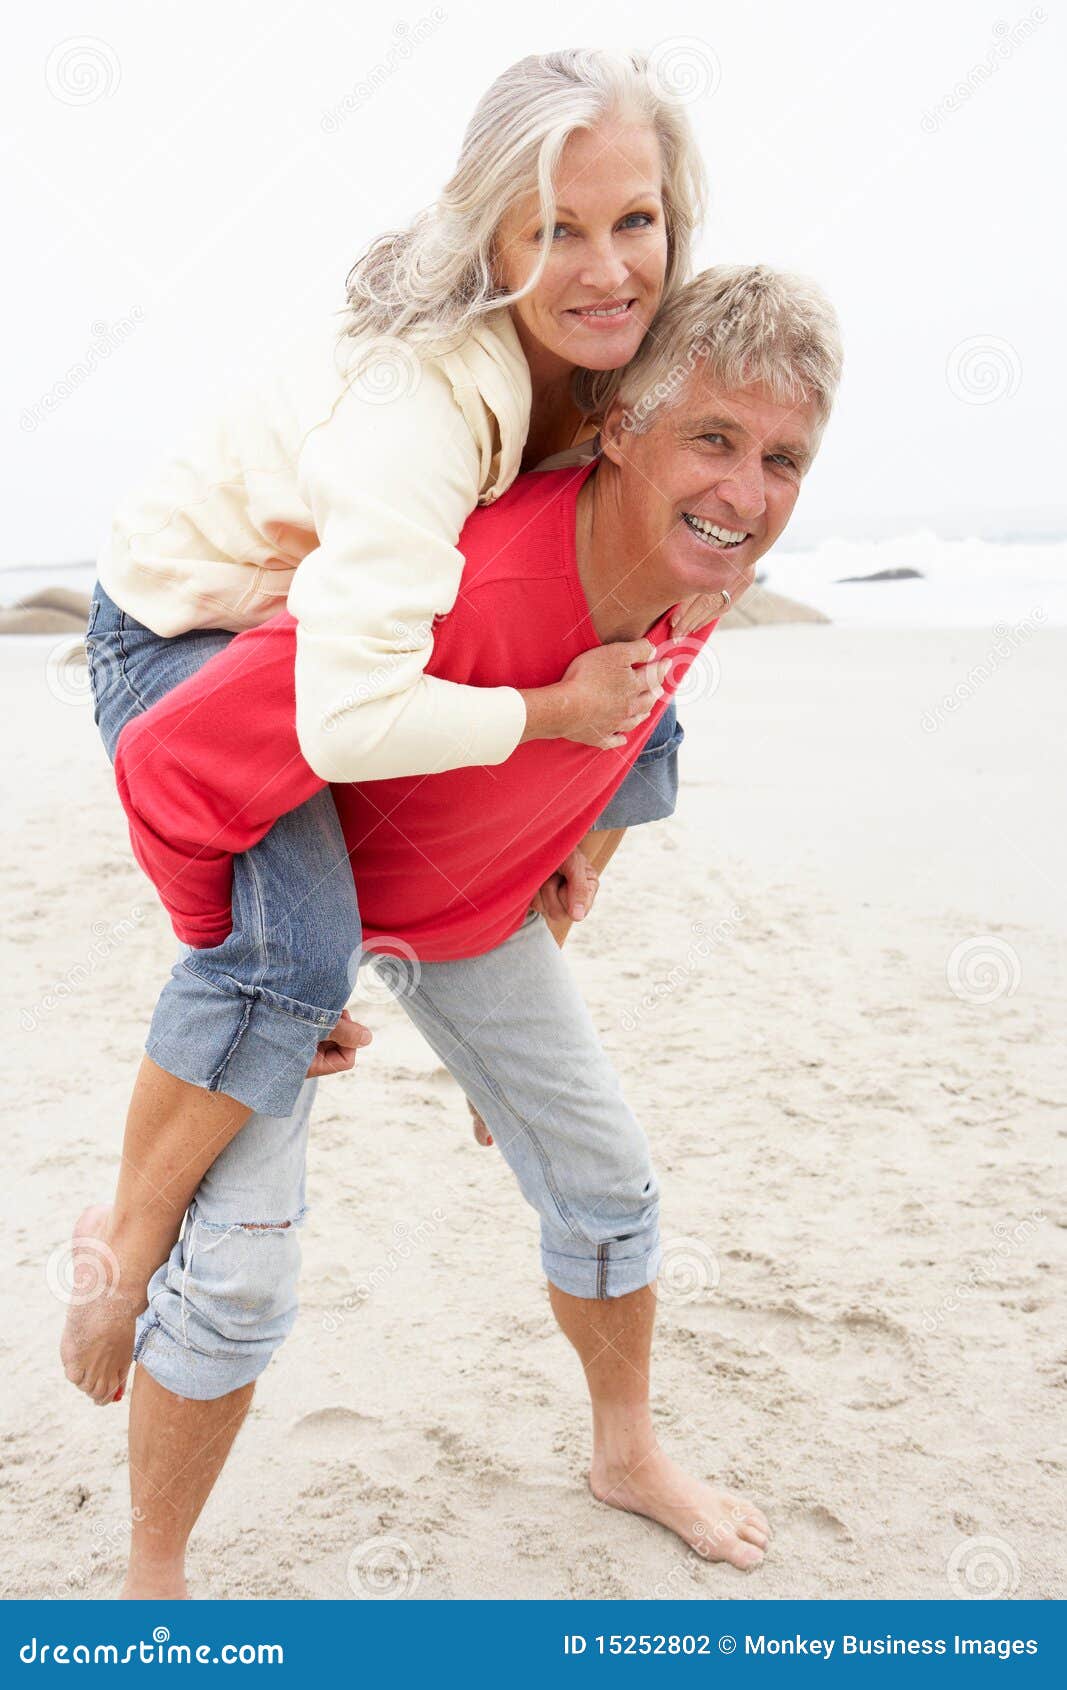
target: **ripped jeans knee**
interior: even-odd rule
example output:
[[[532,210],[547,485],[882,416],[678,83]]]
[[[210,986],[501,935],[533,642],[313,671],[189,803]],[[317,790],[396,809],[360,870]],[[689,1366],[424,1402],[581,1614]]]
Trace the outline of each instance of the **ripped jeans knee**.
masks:
[[[147,1308],[138,1320],[134,1359],[162,1386],[181,1397],[207,1401],[227,1394],[256,1379],[292,1329],[297,1314],[300,1259],[299,1228],[307,1212],[305,1205],[291,1215],[265,1220],[206,1221],[193,1201],[181,1236],[149,1284]]]

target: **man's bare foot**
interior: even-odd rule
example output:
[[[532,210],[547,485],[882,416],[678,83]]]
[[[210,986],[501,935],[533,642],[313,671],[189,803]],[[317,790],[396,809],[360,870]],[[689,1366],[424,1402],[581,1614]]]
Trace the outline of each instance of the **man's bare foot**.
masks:
[[[771,1531],[762,1510],[735,1493],[718,1489],[690,1475],[655,1445],[646,1456],[612,1471],[606,1461],[595,1456],[589,1478],[590,1490],[600,1502],[653,1519],[679,1535],[689,1546],[706,1559],[727,1562],[743,1570],[750,1570],[762,1563]]]
[[[124,1386],[132,1361],[135,1321],[147,1304],[147,1272],[131,1272],[124,1263],[110,1231],[111,1209],[97,1204],[86,1208],[75,1223],[66,1277],[68,1282],[60,1293],[69,1304],[59,1351],[67,1379],[100,1406],[112,1401]]]
[[[147,1599],[188,1599],[188,1590],[182,1564],[167,1565],[129,1567],[120,1595],[120,1599],[142,1600]]]

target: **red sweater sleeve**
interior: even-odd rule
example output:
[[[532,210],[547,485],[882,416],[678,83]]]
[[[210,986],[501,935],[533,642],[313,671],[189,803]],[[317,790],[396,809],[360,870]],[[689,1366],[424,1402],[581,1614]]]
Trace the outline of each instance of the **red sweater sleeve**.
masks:
[[[287,611],[260,626],[237,635],[223,651],[124,727],[118,740],[114,768],[136,859],[155,886],[180,941],[200,949],[220,944],[231,931],[232,857],[255,846],[280,816],[304,803],[327,784],[313,772],[300,751],[296,730],[294,671],[297,622]]]

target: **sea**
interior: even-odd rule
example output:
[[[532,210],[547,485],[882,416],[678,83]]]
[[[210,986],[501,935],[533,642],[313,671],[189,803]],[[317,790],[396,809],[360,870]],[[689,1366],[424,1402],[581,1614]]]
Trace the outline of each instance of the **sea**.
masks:
[[[822,611],[834,623],[845,627],[1033,629],[1067,624],[1067,534],[1041,539],[950,539],[924,529],[875,541],[826,537],[807,549],[777,549],[760,562],[758,582]],[[93,563],[0,565],[0,604],[10,604],[29,593],[56,585],[90,590],[96,574]]]

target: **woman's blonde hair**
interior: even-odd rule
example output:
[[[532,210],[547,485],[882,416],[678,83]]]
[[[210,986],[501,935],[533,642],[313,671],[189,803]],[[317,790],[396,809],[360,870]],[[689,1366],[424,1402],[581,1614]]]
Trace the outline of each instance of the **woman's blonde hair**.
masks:
[[[690,274],[692,236],[704,217],[707,189],[704,167],[684,109],[663,93],[644,54],[570,49],[523,58],[498,77],[479,101],[463,139],[458,165],[435,204],[417,214],[408,229],[379,236],[353,267],[346,280],[345,322],[338,339],[395,335],[416,349],[433,352],[455,349],[482,317],[527,295],[539,282],[552,246],[547,240],[525,287],[511,294],[497,286],[492,269],[493,241],[503,215],[517,199],[537,189],[544,229],[556,223],[552,177],[569,135],[615,115],[647,123],[659,139],[663,169],[662,194],[668,249],[662,303],[667,303]],[[620,372],[577,370],[571,387],[581,410],[601,414],[615,391]]]

